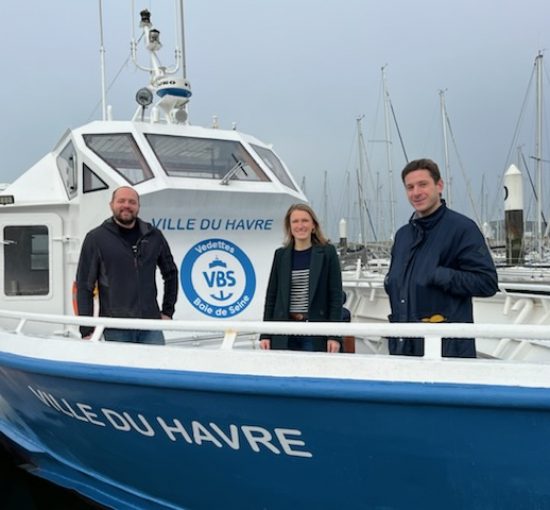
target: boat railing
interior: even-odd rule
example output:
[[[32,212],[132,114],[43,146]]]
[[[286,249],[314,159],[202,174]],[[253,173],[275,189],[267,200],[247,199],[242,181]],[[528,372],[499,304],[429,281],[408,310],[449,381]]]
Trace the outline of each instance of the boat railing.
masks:
[[[507,281],[499,282],[499,290],[505,294],[512,294],[531,295],[537,297],[546,298],[550,299],[550,283],[546,282],[540,282],[536,280],[527,283],[523,282]],[[379,274],[366,274],[356,279],[348,278],[344,275],[343,283],[344,289],[379,289],[383,288],[384,280],[383,275]]]
[[[17,325],[11,332],[17,335],[24,335],[26,326],[31,322],[38,323],[58,324],[66,326],[90,326],[95,328],[93,335],[88,341],[100,342],[105,328],[176,331],[212,333],[217,332],[221,340],[220,349],[233,349],[238,335],[243,334],[257,335],[261,332],[268,334],[276,334],[372,337],[376,336],[381,338],[396,337],[423,337],[425,341],[425,351],[424,358],[436,359],[441,358],[440,338],[464,338],[517,339],[528,342],[541,342],[550,346],[550,330],[547,325],[474,324],[454,323],[427,324],[423,323],[385,323],[285,322],[192,320],[174,320],[124,319],[55,315],[0,310],[0,318],[14,320]]]
[[[499,287],[501,292],[510,293],[530,294],[550,297],[550,284],[548,283],[540,282],[540,283],[535,280],[534,282],[529,282],[528,284],[519,282],[499,282]]]

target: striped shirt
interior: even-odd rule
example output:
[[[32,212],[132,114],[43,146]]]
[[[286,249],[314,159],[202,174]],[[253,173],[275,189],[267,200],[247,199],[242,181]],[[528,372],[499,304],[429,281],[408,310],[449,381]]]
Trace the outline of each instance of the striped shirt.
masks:
[[[292,255],[292,269],[291,280],[290,303],[290,313],[308,313],[309,305],[309,271],[312,250],[310,249],[299,251],[293,250]]]

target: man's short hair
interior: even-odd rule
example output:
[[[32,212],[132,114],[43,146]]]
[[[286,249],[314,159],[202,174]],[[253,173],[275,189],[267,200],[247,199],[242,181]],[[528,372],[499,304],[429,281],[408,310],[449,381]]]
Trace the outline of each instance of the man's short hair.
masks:
[[[401,177],[403,182],[405,181],[405,177],[410,173],[417,170],[427,170],[430,174],[436,184],[441,180],[441,176],[439,168],[437,164],[433,160],[426,158],[410,161],[404,168],[401,173]]]
[[[112,193],[111,199],[111,203],[113,203],[115,199],[116,194],[119,190],[124,189],[128,189],[133,191],[136,195],[138,203],[140,202],[140,199],[139,194],[133,187],[124,185],[116,188]]]

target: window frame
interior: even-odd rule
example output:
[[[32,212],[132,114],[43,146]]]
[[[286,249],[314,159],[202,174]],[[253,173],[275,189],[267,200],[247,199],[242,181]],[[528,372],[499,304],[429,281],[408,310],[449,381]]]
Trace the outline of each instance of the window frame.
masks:
[[[15,223],[2,225],[3,251],[2,255],[3,261],[3,272],[2,277],[3,281],[2,294],[8,298],[41,298],[50,297],[52,290],[51,278],[52,268],[51,249],[52,233],[50,227],[46,224],[20,224]],[[23,241],[23,248],[30,245],[30,250],[24,251],[19,250],[10,256],[10,247],[16,245],[19,241]],[[35,244],[33,236],[45,236],[45,251]],[[19,234],[15,235],[8,231],[12,229],[27,230],[28,234],[23,236]],[[14,281],[17,285],[17,289],[11,291],[8,287]],[[28,267],[22,267],[21,261],[28,261]],[[44,285],[44,281],[46,285],[45,290],[40,291],[40,285]],[[22,281],[24,285],[23,290],[18,290]],[[36,289],[37,287],[39,291],[29,292],[29,289]],[[45,263],[46,267],[36,267]],[[36,257],[40,257],[39,262]],[[11,269],[12,273],[8,274]],[[20,269],[28,269],[23,271]]]
[[[62,150],[61,150],[56,158],[56,165],[67,195],[70,200],[77,196],[78,192],[77,156],[76,148],[72,140],[69,140]],[[65,171],[61,166],[61,161],[68,167]],[[72,153],[70,157],[64,157],[65,152],[70,152]],[[68,163],[71,161],[72,159],[72,163]]]

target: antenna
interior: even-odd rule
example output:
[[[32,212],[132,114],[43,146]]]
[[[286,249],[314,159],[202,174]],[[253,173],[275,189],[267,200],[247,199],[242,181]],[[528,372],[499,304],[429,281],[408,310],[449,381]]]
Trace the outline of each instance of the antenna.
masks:
[[[99,0],[99,12],[100,34],[100,58],[101,80],[101,92],[102,114],[102,120],[107,120],[106,93],[105,59],[104,39],[103,34],[103,15],[102,0]]]
[[[185,47],[184,26],[185,28],[184,19],[184,13],[183,0],[179,0],[179,14],[180,20],[179,27],[177,27],[176,33],[178,33],[181,41],[181,51],[179,57],[180,57],[182,74],[182,78],[186,80],[186,54]]]
[[[183,124],[187,122],[188,116],[186,106],[191,96],[191,85],[185,77],[181,78],[174,75],[179,70],[180,60],[184,66],[183,56],[180,57],[178,48],[176,48],[176,63],[171,69],[161,64],[158,53],[162,47],[160,31],[155,28],[151,21],[151,14],[149,10],[145,9],[140,12],[140,27],[143,32],[144,45],[149,54],[150,60],[150,66],[140,65],[137,60],[137,44],[134,36],[131,45],[132,59],[137,68],[150,73],[150,82],[146,88],[154,92],[159,99],[153,107],[163,112],[165,122],[172,124]],[[144,110],[150,105],[138,100],[140,106],[134,115],[133,120],[144,120]],[[139,90],[136,99],[145,99],[144,89]],[[179,12],[183,23],[183,6],[180,1]],[[183,42],[183,26],[181,32]]]

